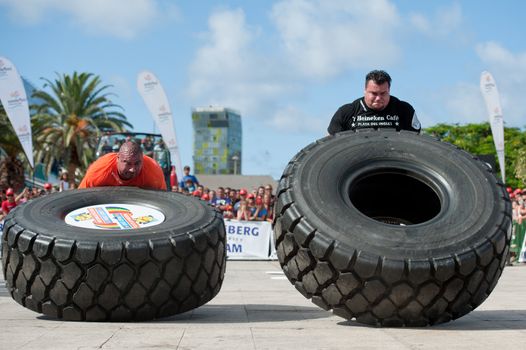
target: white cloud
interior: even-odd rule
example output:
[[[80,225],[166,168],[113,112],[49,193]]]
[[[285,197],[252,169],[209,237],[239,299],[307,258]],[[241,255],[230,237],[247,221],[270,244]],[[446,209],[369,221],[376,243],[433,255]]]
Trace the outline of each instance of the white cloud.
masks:
[[[526,109],[523,101],[526,94],[526,52],[514,53],[495,42],[486,42],[476,46],[476,51],[486,70],[490,71],[495,79],[500,98],[505,124],[511,127],[526,127]],[[480,90],[480,75],[472,77],[470,82],[461,82],[428,98],[424,104],[429,107],[436,106],[435,110],[426,110],[425,114],[421,113],[419,117],[424,116],[423,124],[428,126],[440,122],[465,124],[470,123],[482,123],[488,121],[488,114],[484,100]]]
[[[444,95],[444,107],[447,113],[455,119],[453,120],[449,119],[448,122],[464,124],[469,123],[481,123],[487,121],[487,113],[482,95],[478,84],[461,82],[449,89]]]
[[[444,7],[437,10],[432,17],[427,17],[420,13],[411,13],[409,16],[409,21],[417,30],[426,35],[432,37],[445,37],[457,31],[462,23],[463,16],[461,7],[457,2],[448,7]]]
[[[312,84],[313,80],[329,78],[340,75],[353,68],[387,67],[398,59],[400,52],[393,33],[399,22],[399,17],[395,7],[386,0],[364,1],[306,1],[288,0],[279,2],[272,7],[271,18],[283,45],[267,47],[261,44],[273,33],[263,32],[261,28],[248,25],[243,9],[216,11],[209,16],[208,30],[200,36],[204,41],[203,45],[198,49],[189,71],[189,84],[187,92],[193,105],[219,105],[235,107],[246,117],[255,116],[266,120],[266,124],[278,129],[299,127],[285,117],[291,106],[279,111],[277,105],[284,99],[292,99],[305,90],[304,86]],[[312,117],[300,127],[319,131],[317,121]],[[295,111],[301,113],[300,108]]]
[[[477,45],[476,50],[482,62],[486,65],[486,69],[491,72],[495,80],[500,95],[504,118],[508,125],[523,127],[526,125],[526,106],[523,102],[526,95],[526,52],[514,53],[496,42],[488,42]]]
[[[303,76],[319,79],[330,78],[350,69],[377,66],[385,67],[398,60],[401,52],[395,43],[394,33],[400,21],[396,8],[388,0],[379,0],[369,1],[355,0],[329,1],[283,0],[273,6],[272,17],[281,36],[283,46],[289,60],[299,71]]]
[[[526,52],[518,53],[514,53],[505,48],[498,43],[494,42],[488,42],[477,45],[476,49],[477,53],[484,64],[495,70],[495,73],[503,74],[508,83],[518,84],[522,84],[521,87],[525,88],[524,84],[526,84]]]
[[[34,24],[40,22],[44,14],[48,8],[52,6],[52,4],[58,2],[55,0],[30,0],[26,1],[8,0],[0,0],[0,5],[8,7],[8,11],[11,17],[14,21],[22,22],[28,24]]]
[[[288,93],[296,88],[287,79],[286,70],[282,70],[272,57],[256,53],[254,49],[258,30],[247,25],[244,12],[240,9],[235,10],[222,10],[211,15],[208,22],[209,29],[203,36],[207,42],[198,50],[190,70],[190,84],[188,88],[188,94],[195,105],[209,104],[236,107],[245,117],[257,112],[260,116],[263,108],[270,108],[268,104],[278,96]]]
[[[274,115],[270,118],[266,124],[280,131],[293,132],[309,132],[320,134],[326,129],[329,121],[307,115],[301,110],[294,106],[288,106],[274,112]]]
[[[35,25],[56,14],[66,16],[71,23],[87,33],[99,35],[107,35],[125,39],[131,39],[161,18],[178,16],[178,12],[174,5],[167,5],[164,9],[159,8],[157,1],[153,0],[92,0],[88,1],[80,0],[26,0],[22,1],[16,0],[0,0],[0,4],[7,7],[13,20],[20,21],[29,25]]]

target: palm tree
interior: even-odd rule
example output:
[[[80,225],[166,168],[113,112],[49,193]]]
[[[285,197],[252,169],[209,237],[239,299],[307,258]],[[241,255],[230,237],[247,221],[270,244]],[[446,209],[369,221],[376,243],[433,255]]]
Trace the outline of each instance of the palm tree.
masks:
[[[23,162],[18,158],[24,151],[2,105],[0,103],[0,129],[3,132],[0,132],[0,188],[5,189],[11,187],[17,191],[23,187],[25,178],[24,175],[24,167]]]
[[[35,138],[35,160],[45,164],[47,173],[49,173],[53,164],[57,162],[67,168],[69,183],[74,182],[77,169],[84,172],[93,159],[97,140],[103,131],[126,131],[126,127],[133,128],[131,124],[127,121],[125,115],[116,109],[123,109],[119,105],[113,104],[109,98],[111,94],[105,91],[111,86],[107,85],[100,86],[101,82],[100,78],[90,73],[80,73],[74,72],[72,76],[66,74],[62,75],[57,74],[57,79],[53,82],[47,79],[42,78],[46,83],[43,88],[50,87],[51,93],[41,90],[35,92],[32,96],[43,103],[31,107],[37,112],[32,119],[32,127]]]

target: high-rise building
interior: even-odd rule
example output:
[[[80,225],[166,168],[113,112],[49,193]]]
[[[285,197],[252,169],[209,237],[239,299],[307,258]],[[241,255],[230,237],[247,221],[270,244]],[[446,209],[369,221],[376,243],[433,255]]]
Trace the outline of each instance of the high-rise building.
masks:
[[[194,131],[194,172],[197,174],[241,174],[242,164],[241,158],[242,152],[242,136],[241,117],[240,113],[230,108],[218,107],[201,107],[192,109],[192,120]]]

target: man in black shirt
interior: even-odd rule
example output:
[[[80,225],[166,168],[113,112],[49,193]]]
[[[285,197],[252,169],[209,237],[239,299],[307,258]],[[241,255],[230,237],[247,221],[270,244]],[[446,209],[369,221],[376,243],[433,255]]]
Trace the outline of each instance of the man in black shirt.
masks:
[[[420,131],[421,126],[414,109],[410,104],[395,97],[390,95],[391,76],[384,71],[378,70],[374,70],[366,75],[364,97],[357,99],[351,103],[341,106],[334,115],[328,127],[328,132],[331,136],[340,131],[368,128],[378,129],[379,128],[393,128],[397,130],[402,130]]]

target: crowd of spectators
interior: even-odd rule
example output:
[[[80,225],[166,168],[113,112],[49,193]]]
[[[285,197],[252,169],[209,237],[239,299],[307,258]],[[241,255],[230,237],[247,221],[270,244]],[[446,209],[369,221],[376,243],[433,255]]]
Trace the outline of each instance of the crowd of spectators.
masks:
[[[46,195],[54,191],[58,191],[58,188],[54,188],[50,183],[45,183],[43,189],[25,187],[20,193],[16,193],[11,187],[1,191],[1,201],[0,221],[4,219],[10,211],[18,205],[25,203],[31,199]]]
[[[526,189],[515,189],[507,188],[512,204],[512,217],[513,221],[512,234],[512,238],[510,250],[510,263],[517,262],[522,263],[526,263],[526,251],[525,247],[526,225]]]
[[[211,189],[200,184],[195,176],[190,174],[190,166],[184,166],[184,175],[178,185],[172,186],[171,191],[182,193],[186,195],[200,198],[219,210],[225,219],[229,219],[247,221],[267,221],[272,222],[274,215],[273,209],[275,199],[272,184],[262,185],[250,190],[243,188],[238,189],[227,187],[219,187],[215,189]],[[0,213],[0,222],[6,216],[12,208],[29,200],[56,191],[63,191],[74,187],[67,184],[67,173],[62,173],[57,186],[53,186],[49,183],[44,184],[44,189],[32,188],[27,187],[18,194],[10,188],[1,192],[2,211]]]
[[[222,214],[225,219],[229,219],[247,221],[272,221],[274,217],[274,212],[273,210],[275,198],[271,184],[262,185],[256,188],[250,190],[243,188],[219,187],[215,189],[211,189],[200,184],[196,177],[190,174],[190,167],[185,165],[183,177],[177,186],[172,186],[172,191],[181,193],[199,198],[207,202],[218,209]]]

